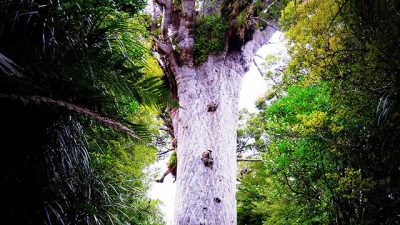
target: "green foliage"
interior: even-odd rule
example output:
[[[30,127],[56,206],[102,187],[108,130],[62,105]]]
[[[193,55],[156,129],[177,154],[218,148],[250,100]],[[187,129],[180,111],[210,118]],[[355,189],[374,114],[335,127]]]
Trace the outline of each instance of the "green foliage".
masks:
[[[259,185],[262,198],[256,195],[249,200],[260,206],[261,217],[263,222],[258,224],[293,224],[326,223],[328,218],[323,212],[327,211],[326,205],[322,202],[323,198],[319,197],[322,192],[329,196],[329,190],[321,171],[328,171],[332,169],[329,162],[336,156],[327,151],[323,151],[324,145],[316,133],[321,132],[329,122],[326,117],[329,110],[327,104],[330,97],[325,86],[304,88],[294,86],[289,88],[286,96],[277,100],[274,104],[249,122],[253,126],[268,134],[268,139],[257,138],[256,141],[264,142],[264,156],[265,164],[260,168],[264,172],[256,172],[255,177],[250,178],[241,184],[239,189],[248,190],[253,185]],[[262,180],[259,184],[254,184],[253,179]],[[243,199],[250,197],[239,192]],[[313,118],[305,120],[303,118]],[[261,183],[266,183],[265,187]]]
[[[177,166],[177,155],[176,151],[173,151],[170,156],[169,160],[167,164],[167,167],[170,169],[172,169]]]
[[[118,224],[128,223],[133,224],[152,224],[154,225],[163,224],[163,220],[157,207],[158,201],[148,199],[146,193],[152,180],[144,172],[147,166],[154,162],[156,158],[154,147],[132,143],[130,140],[111,133],[99,139],[95,139],[88,145],[92,148],[90,152],[91,164],[93,171],[91,179],[92,184],[91,186],[94,191],[91,202],[83,206],[102,221],[106,221]],[[89,137],[99,133],[95,131]]]
[[[258,7],[258,15],[262,18],[266,19],[267,20],[278,20],[282,15],[282,10],[285,9],[286,5],[294,1],[286,0],[274,0],[269,2],[267,3],[269,3],[267,7],[259,7],[263,5],[263,1],[257,1],[257,3],[255,5],[256,10]]]
[[[155,201],[150,201],[146,195],[148,180],[143,171],[155,158],[155,148],[148,146],[157,134],[153,131],[156,124],[153,117],[159,107],[175,104],[168,97],[168,91],[164,88],[159,76],[149,74],[154,72],[159,75],[148,50],[144,46],[148,36],[141,22],[144,18],[137,14],[144,6],[144,1],[5,1],[0,7],[0,84],[1,121],[0,139],[4,148],[13,149],[4,153],[1,161],[6,169],[1,173],[2,199],[7,208],[1,213],[2,223],[11,224],[162,224]],[[61,103],[65,102],[95,113],[105,119],[112,119],[135,131],[141,138],[140,142],[101,124],[62,104],[55,105],[32,101],[21,101],[34,96],[42,96]],[[145,60],[153,62],[146,65]]]
[[[248,11],[246,10],[242,10],[244,11],[240,12],[235,21],[234,28],[233,26],[235,34],[239,36],[240,40],[242,40],[242,42],[245,38],[245,35],[246,29],[248,25]]]
[[[226,21],[221,17],[215,13],[211,13],[211,14],[207,16],[203,15],[196,19],[195,32],[195,42],[193,52],[195,59],[196,63],[200,63],[206,61],[209,54],[216,54],[222,51],[224,47],[224,38],[227,31],[228,26]]]
[[[246,176],[240,181],[240,185],[238,186],[237,199],[238,204],[237,206],[238,224],[251,224],[256,225],[258,224],[263,225],[264,218],[268,216],[263,204],[259,204],[261,203],[260,199],[265,200],[268,193],[265,188],[268,183],[267,179],[265,179],[265,172],[264,168],[263,163],[253,163],[248,165],[254,172],[252,176]]]
[[[178,9],[182,10],[182,0],[173,0],[172,3],[173,3],[173,7],[177,8]]]
[[[248,127],[244,133],[249,138],[253,138],[257,149],[263,153],[263,166],[253,166],[254,172],[244,177],[239,187],[238,198],[239,224],[269,224],[398,224],[399,202],[399,128],[398,118],[399,84],[398,80],[400,55],[398,49],[400,33],[398,29],[400,21],[396,13],[400,6],[398,2],[390,1],[379,1],[375,4],[355,1],[314,1],[290,2],[282,13],[281,23],[290,42],[289,52],[292,58],[282,77],[283,83],[275,87],[272,92],[258,102],[259,114],[250,118]]]

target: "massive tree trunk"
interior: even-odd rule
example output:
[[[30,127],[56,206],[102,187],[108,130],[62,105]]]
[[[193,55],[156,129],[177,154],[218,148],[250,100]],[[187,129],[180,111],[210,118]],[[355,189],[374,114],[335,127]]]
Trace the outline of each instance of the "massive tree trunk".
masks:
[[[242,51],[229,53],[225,56],[209,56],[208,60],[199,66],[192,67],[184,66],[177,69],[182,76],[177,83],[177,88],[180,108],[174,112],[178,114],[172,118],[175,125],[175,136],[178,141],[177,150],[178,166],[177,185],[175,209],[175,224],[183,225],[192,224],[215,225],[236,224],[236,201],[235,197],[236,173],[237,169],[236,164],[236,132],[238,116],[238,104],[241,80],[248,65],[246,58]],[[246,53],[250,53],[262,44],[262,39],[257,39],[256,41],[247,45],[249,47]],[[265,40],[266,37],[257,36]],[[212,162],[205,161],[212,160]]]
[[[238,115],[238,103],[241,79],[248,67],[253,54],[267,39],[266,35],[273,32],[255,32],[251,40],[241,47],[230,48],[229,43],[232,32],[228,30],[225,39],[225,48],[220,54],[210,55],[206,61],[200,64],[194,64],[193,54],[195,17],[194,1],[182,1],[182,9],[178,10],[172,4],[172,0],[154,0],[161,10],[154,9],[152,30],[156,29],[157,12],[162,12],[161,35],[154,38],[160,58],[160,63],[167,77],[173,97],[177,99],[180,107],[167,110],[172,120],[174,138],[177,142],[177,185],[175,209],[175,224],[182,225],[194,224],[199,225],[225,225],[236,224],[236,202],[235,198],[236,170],[236,131]],[[238,8],[233,5],[234,9],[232,13],[231,25],[239,12]],[[178,42],[179,52],[177,52],[173,41]],[[200,10],[200,12],[205,11],[209,14],[209,10]]]
[[[177,224],[236,224],[235,186],[236,178],[236,129],[238,110],[238,103],[241,77],[243,73],[240,67],[234,68],[238,59],[238,54],[230,60],[216,57],[209,57],[208,61],[198,67],[193,68],[183,67],[180,72],[187,75],[178,84],[178,92],[180,108],[179,110],[177,139],[178,145],[177,153],[178,157],[178,174],[175,218]]]

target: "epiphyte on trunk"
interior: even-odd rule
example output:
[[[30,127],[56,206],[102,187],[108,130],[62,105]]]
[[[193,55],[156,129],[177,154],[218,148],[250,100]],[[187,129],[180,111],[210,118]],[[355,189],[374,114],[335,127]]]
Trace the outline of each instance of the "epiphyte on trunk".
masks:
[[[212,156],[212,152],[211,150],[207,150],[202,153],[201,159],[206,167],[208,167],[212,168],[214,161]]]

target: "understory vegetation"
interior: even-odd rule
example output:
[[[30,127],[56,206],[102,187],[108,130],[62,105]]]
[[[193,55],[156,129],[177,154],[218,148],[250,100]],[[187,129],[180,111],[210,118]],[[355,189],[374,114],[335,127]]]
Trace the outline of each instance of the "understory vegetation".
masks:
[[[255,141],[243,146],[249,149],[256,149],[262,153],[262,161],[242,164],[249,172],[241,179],[237,194],[238,204],[238,224],[400,224],[400,151],[399,96],[400,54],[400,16],[400,5],[398,1],[361,1],[313,0],[311,1],[291,1],[281,13],[280,23],[285,32],[291,59],[284,72],[279,83],[258,102],[259,114],[251,115],[247,126],[239,130],[239,142],[251,138]]]
[[[149,199],[147,192],[151,177],[146,168],[156,160],[155,140],[158,133],[157,109],[164,105],[172,104],[160,78],[162,73],[148,50],[149,43],[143,16],[137,13],[145,6],[145,1],[94,1],[66,0],[62,1],[2,1],[0,8],[0,109],[0,138],[3,151],[0,183],[2,188],[1,197],[4,207],[0,217],[3,224],[163,224],[157,201]]]

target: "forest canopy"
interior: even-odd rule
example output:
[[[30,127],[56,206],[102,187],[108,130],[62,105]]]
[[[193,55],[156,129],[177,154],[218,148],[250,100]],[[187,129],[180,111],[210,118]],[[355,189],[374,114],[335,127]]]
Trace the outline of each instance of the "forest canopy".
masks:
[[[399,151],[400,129],[399,122],[400,24],[400,5],[398,1],[334,1],[313,0],[304,2],[291,1],[281,13],[280,24],[285,33],[291,58],[278,84],[258,102],[259,113],[249,119],[248,126],[240,130],[238,138],[251,137],[256,141],[249,148],[257,148],[262,154],[262,162],[245,165],[253,171],[242,179],[238,189],[238,224],[399,224],[400,207]]]

